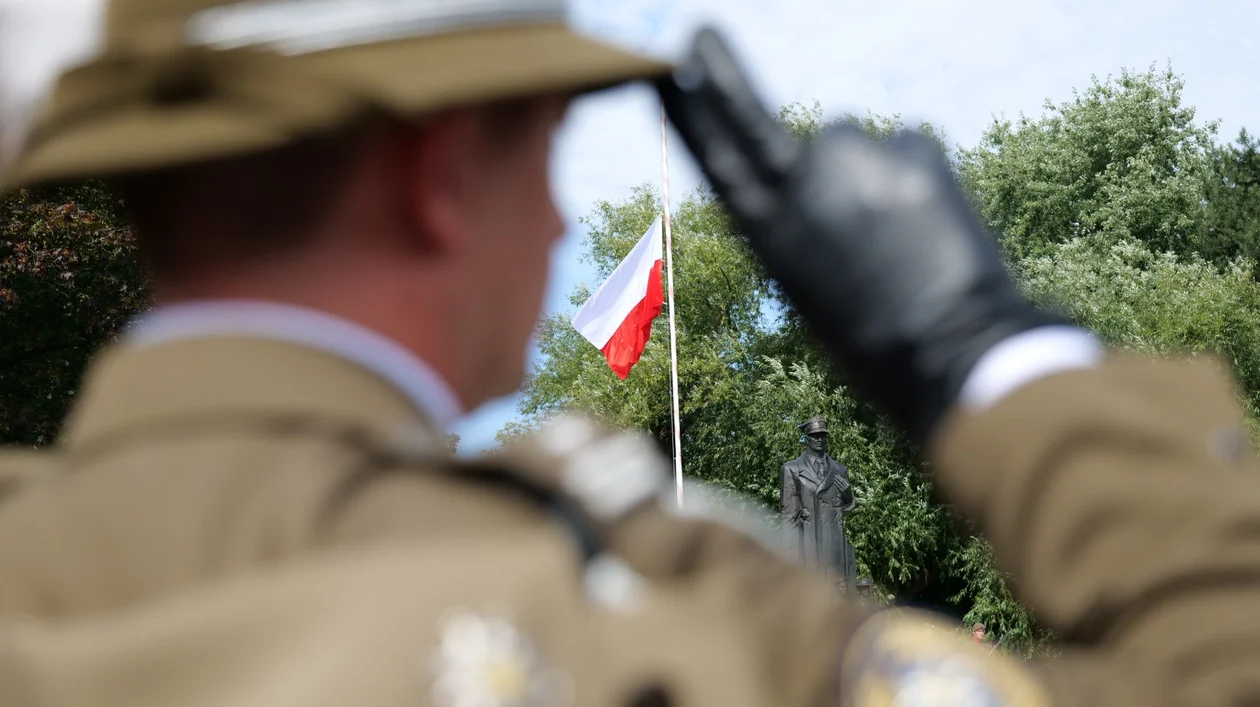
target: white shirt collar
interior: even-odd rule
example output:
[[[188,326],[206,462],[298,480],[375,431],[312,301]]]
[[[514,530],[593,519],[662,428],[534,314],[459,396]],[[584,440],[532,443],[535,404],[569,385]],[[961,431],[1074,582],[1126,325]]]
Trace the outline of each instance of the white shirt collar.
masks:
[[[365,327],[324,312],[291,305],[256,301],[205,300],[156,308],[135,320],[126,332],[126,340],[130,345],[151,346],[171,341],[210,336],[242,335],[292,342],[331,353],[362,366],[390,382],[409,398],[438,429],[445,430],[464,414],[462,406],[447,383],[424,361],[394,341]]]

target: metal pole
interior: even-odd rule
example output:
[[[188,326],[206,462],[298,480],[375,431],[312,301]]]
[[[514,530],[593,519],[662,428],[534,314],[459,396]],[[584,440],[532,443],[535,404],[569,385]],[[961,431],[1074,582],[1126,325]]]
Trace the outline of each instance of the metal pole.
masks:
[[[665,109],[662,102],[661,111],[663,194],[664,213],[663,217],[667,274],[671,368],[674,461],[676,494],[679,507],[683,506],[683,481],[679,402],[674,291],[673,283],[672,242],[669,191],[669,177],[667,143],[667,126]]]

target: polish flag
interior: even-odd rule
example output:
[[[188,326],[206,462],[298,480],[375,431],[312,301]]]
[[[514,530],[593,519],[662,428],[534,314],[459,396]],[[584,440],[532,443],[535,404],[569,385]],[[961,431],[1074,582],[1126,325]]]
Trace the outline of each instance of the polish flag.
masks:
[[[661,220],[659,217],[609,277],[578,311],[571,322],[576,330],[603,353],[610,367],[618,377],[624,380],[632,367],[638,362],[650,336],[652,322],[661,313],[663,305]]]

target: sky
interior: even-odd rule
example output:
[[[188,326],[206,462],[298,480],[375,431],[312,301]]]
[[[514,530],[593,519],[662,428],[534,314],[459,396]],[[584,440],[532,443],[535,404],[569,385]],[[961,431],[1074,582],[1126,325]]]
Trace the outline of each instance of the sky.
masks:
[[[571,20],[579,30],[627,48],[667,58],[680,57],[696,29],[709,24],[724,32],[770,107],[819,101],[827,116],[855,113],[899,114],[909,125],[925,120],[943,129],[950,143],[973,147],[994,117],[1040,116],[1046,101],[1070,101],[1073,90],[1121,70],[1169,66],[1186,81],[1183,102],[1196,108],[1199,121],[1221,120],[1220,135],[1232,140],[1242,126],[1260,133],[1260,2],[1253,0],[884,0],[880,3],[823,0],[571,0]],[[635,185],[662,182],[660,106],[647,87],[633,86],[581,99],[556,144],[554,190],[570,228],[553,254],[553,273],[545,311],[573,313],[567,297],[579,283],[598,286],[592,267],[581,262],[583,227],[577,222],[600,201],[625,199]],[[495,445],[495,432],[517,417],[515,396],[495,401],[472,413],[452,430],[461,436],[459,453],[469,455]],[[668,134],[670,194],[674,204],[700,184],[700,175],[672,131]]]

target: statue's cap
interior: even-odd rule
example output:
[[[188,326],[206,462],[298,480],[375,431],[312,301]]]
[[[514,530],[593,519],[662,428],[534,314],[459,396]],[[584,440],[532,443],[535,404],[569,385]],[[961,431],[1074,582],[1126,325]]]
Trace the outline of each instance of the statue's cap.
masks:
[[[815,434],[828,434],[828,425],[826,420],[820,417],[813,417],[798,426],[806,435]]]

